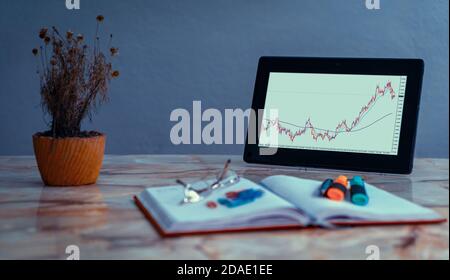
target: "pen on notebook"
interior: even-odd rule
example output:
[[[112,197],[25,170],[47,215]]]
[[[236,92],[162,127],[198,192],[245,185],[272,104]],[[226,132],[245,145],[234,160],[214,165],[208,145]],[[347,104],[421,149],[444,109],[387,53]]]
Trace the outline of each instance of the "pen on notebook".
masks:
[[[347,193],[348,180],[346,176],[341,175],[335,179],[326,192],[326,197],[327,197],[332,200],[337,201],[341,201],[345,199],[346,191]]]
[[[330,186],[332,185],[333,181],[333,180],[329,178],[325,180],[322,184],[320,188],[320,195],[324,197],[326,197],[326,194]]]
[[[351,202],[357,205],[364,206],[368,204],[369,200],[365,187],[365,183],[362,177],[360,176],[355,176],[350,180],[350,184],[351,188],[350,190],[351,196]]]

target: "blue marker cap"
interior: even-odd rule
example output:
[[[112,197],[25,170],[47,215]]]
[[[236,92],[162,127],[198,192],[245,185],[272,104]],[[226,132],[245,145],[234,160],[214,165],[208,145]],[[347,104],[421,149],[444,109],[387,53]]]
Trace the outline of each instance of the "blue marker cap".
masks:
[[[333,179],[326,179],[322,184],[320,188],[320,194],[325,197],[326,195],[326,193],[329,188],[333,183]]]
[[[365,183],[362,177],[360,176],[354,176],[350,181],[350,185],[351,187],[350,192],[351,196],[351,200],[355,205],[364,206],[368,204],[369,200],[365,187]]]

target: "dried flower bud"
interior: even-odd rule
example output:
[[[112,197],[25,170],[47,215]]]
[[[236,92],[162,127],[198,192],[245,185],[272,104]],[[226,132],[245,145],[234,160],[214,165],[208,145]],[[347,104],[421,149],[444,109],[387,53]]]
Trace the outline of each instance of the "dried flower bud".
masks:
[[[51,39],[50,37],[46,36],[44,39],[45,44],[46,44],[50,43]]]
[[[69,31],[67,31],[66,36],[67,39],[70,40],[73,38],[73,32]]]
[[[96,19],[98,22],[102,22],[104,20],[104,16],[100,15],[99,14],[96,18]]]
[[[44,39],[46,37],[48,29],[46,28],[41,28],[40,32],[39,33],[39,38]]]
[[[37,48],[33,48],[32,51],[33,55],[35,55],[35,57],[38,53],[38,49]]]
[[[113,74],[111,74],[113,78],[117,78],[120,74],[121,73],[117,70],[116,70],[111,73]]]
[[[80,42],[84,40],[84,36],[82,34],[78,34],[77,36],[77,40]]]
[[[113,48],[115,47],[111,48],[110,49],[111,56],[114,56],[118,54],[119,49],[117,48]]]

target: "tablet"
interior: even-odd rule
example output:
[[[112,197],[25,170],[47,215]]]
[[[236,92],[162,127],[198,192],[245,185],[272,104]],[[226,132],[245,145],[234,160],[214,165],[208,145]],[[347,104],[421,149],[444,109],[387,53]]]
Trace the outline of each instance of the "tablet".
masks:
[[[414,151],[424,64],[423,59],[308,58],[300,57],[261,57],[259,62],[252,105],[253,112],[263,112],[251,114],[243,160],[249,163],[298,166],[405,174],[411,173],[413,165]],[[274,151],[270,153],[262,152],[269,149]],[[256,138],[249,134],[256,133]]]

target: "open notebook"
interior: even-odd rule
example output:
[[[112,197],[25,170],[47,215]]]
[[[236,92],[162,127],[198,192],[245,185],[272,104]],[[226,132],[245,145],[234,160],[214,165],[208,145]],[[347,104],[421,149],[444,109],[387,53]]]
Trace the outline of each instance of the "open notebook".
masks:
[[[440,215],[433,211],[398,197],[366,183],[366,190],[370,200],[367,206],[357,206],[348,201],[338,202],[321,197],[318,192],[322,182],[281,175],[267,177],[258,184],[243,178],[236,184],[216,191],[204,201],[194,204],[179,205],[184,196],[182,186],[169,186],[148,188],[134,198],[136,203],[146,216],[163,236],[176,236],[190,234],[236,231],[278,229],[298,228],[312,226],[341,225],[397,224],[416,223],[436,223],[446,221]],[[220,205],[212,210],[206,206],[206,201],[214,201],[231,191],[238,191],[249,188],[264,190],[264,194],[254,202],[234,208],[230,208]]]

